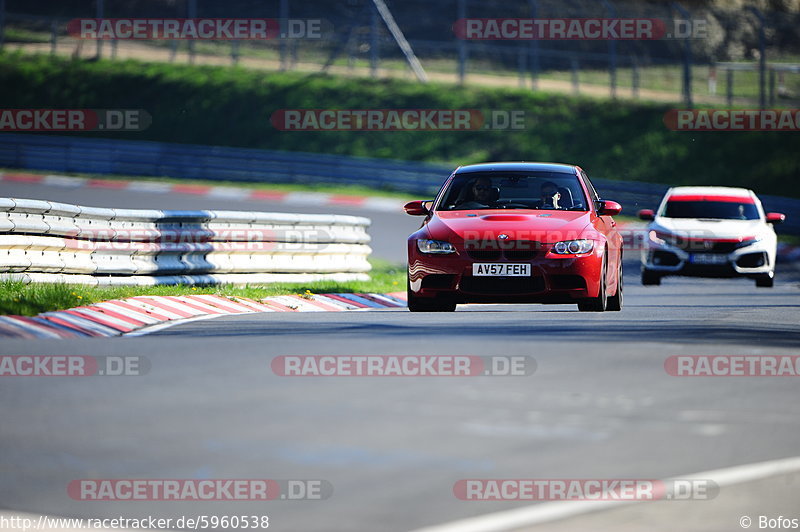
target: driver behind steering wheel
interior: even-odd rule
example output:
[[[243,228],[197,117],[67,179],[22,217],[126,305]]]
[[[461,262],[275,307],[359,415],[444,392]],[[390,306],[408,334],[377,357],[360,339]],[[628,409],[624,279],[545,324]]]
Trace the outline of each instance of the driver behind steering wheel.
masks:
[[[541,203],[539,208],[550,209],[561,209],[562,207],[559,203],[561,195],[556,184],[550,181],[547,181],[541,184]]]
[[[476,179],[469,187],[469,193],[468,198],[471,196],[471,199],[468,199],[458,204],[457,207],[464,210],[486,208],[494,206],[496,199],[496,190],[492,185],[491,178],[483,176]]]

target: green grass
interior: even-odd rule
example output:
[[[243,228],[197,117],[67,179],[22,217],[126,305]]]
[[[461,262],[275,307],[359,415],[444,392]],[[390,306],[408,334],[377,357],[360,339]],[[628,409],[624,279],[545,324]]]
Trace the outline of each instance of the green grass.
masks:
[[[335,293],[358,293],[369,292],[380,293],[395,292],[405,290],[405,267],[400,264],[394,264],[377,259],[370,259],[373,269],[370,273],[371,281],[340,283],[325,281],[306,283],[278,283],[269,285],[194,287],[184,285],[144,287],[93,287],[53,283],[38,283],[25,284],[20,281],[0,280],[0,315],[21,315],[32,316],[44,312],[65,309],[113,299],[118,299],[146,295],[172,296],[202,294],[209,294],[236,297],[244,297],[258,300],[277,295]]]
[[[795,246],[800,246],[800,236],[796,235],[778,234],[778,241],[785,244]]]
[[[421,84],[408,80],[362,79],[290,72],[265,72],[237,67],[214,67],[128,61],[76,61],[50,56],[0,53],[0,77],[6,108],[146,108],[154,120],[148,130],[123,135],[124,139],[242,147],[446,163],[452,166],[490,160],[544,160],[578,163],[594,177],[684,185],[696,184],[745,186],[761,194],[800,197],[797,133],[757,132],[674,132],[667,129],[662,117],[673,105],[620,100],[616,102],[506,88],[502,89],[437,83]],[[369,132],[361,131],[279,131],[268,120],[279,109],[329,109],[469,109],[525,112],[526,122],[523,130],[421,131]],[[121,133],[88,132],[81,136],[120,137]]]
[[[31,30],[26,28],[12,26],[8,24],[5,28],[4,37],[6,42],[11,43],[46,43],[50,42],[51,36],[48,32]]]

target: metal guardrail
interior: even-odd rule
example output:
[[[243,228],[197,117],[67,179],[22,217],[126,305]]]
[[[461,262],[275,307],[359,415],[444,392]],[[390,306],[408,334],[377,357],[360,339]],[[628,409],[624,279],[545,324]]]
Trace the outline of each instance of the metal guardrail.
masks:
[[[453,168],[449,166],[371,158],[238,148],[79,137],[2,133],[0,137],[0,166],[63,172],[133,175],[250,182],[351,184],[404,191],[429,197],[436,193]],[[634,215],[639,208],[656,208],[669,186],[663,184],[591,178],[601,196],[618,201],[623,205],[625,214]],[[787,213],[787,220],[778,230],[783,233],[800,234],[800,199],[760,195],[765,210]]]
[[[362,217],[335,215],[313,215],[228,211],[171,211],[94,208],[46,201],[0,198],[0,272],[7,274],[25,274],[22,278],[28,281],[59,281],[86,284],[246,284],[277,282],[305,282],[317,280],[367,280],[370,267],[367,258],[371,251],[367,231],[370,220]]]
[[[354,184],[424,193],[435,192],[452,170],[445,167],[427,164],[343,156],[238,148],[109,139],[2,133],[0,137],[0,166],[67,172],[153,176],[250,182],[281,182]]]

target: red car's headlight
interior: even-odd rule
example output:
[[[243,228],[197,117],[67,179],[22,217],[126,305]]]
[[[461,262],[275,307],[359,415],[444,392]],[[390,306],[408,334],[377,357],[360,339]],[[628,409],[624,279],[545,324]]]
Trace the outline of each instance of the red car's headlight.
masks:
[[[448,242],[442,241],[423,239],[418,239],[417,244],[418,249],[421,253],[432,254],[448,254],[455,253],[456,251],[455,247]]]
[[[555,243],[552,249],[552,253],[560,255],[575,254],[582,254],[591,252],[595,243],[591,240],[587,240],[583,239],[579,240],[562,241]]]

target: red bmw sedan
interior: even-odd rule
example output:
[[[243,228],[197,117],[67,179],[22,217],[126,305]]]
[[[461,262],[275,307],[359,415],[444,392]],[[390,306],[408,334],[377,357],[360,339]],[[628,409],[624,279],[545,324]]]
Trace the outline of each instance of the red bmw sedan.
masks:
[[[460,167],[455,170],[432,201],[413,201],[405,205],[407,214],[425,217],[421,228],[408,238],[408,307],[411,312],[454,311],[458,303],[576,303],[580,311],[622,310],[623,302],[622,275],[622,238],[612,217],[623,209],[618,203],[600,198],[585,172],[578,166],[552,163],[486,163]]]

